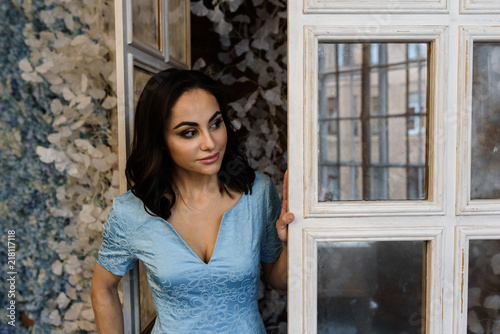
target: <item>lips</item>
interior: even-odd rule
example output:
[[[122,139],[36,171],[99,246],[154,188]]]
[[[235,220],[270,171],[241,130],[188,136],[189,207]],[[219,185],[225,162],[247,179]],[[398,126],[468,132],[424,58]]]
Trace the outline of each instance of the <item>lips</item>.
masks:
[[[212,155],[204,158],[203,159],[199,159],[199,161],[206,164],[210,164],[216,162],[219,158],[220,154],[219,152],[217,153]]]

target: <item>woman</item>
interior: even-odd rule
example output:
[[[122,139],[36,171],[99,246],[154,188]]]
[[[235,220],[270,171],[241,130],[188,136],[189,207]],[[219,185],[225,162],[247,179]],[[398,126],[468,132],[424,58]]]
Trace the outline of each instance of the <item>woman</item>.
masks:
[[[115,199],[103,229],[103,240],[92,279],[91,296],[99,333],[123,333],[123,316],[116,288],[121,278],[132,267],[135,260],[139,259],[145,264],[157,315],[153,333],[266,333],[258,311],[257,292],[261,266],[266,281],[276,290],[286,294],[287,283],[287,225],[293,221],[293,214],[286,213],[287,191],[285,186],[283,207],[269,176],[252,171],[240,149],[223,98],[214,81],[200,72],[170,69],[159,73],[149,80],[141,95],[136,109],[134,135],[131,154],[127,162],[126,175],[132,190]]]

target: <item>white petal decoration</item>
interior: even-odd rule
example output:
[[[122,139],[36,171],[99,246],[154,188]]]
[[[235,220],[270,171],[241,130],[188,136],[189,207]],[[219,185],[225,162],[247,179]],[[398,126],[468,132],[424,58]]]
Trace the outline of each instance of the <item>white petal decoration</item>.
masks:
[[[468,312],[468,318],[467,322],[468,328],[472,333],[479,334],[483,334],[485,333],[484,329],[479,320],[475,311],[472,311]]]
[[[46,73],[54,67],[54,65],[52,61],[47,61],[40,65],[35,68],[35,69],[38,73],[42,74]]]
[[[469,307],[481,305],[480,297],[481,293],[481,289],[476,287],[472,287],[468,289],[468,305]]]
[[[484,307],[488,309],[500,310],[500,296],[498,295],[494,295],[492,296],[488,296],[485,300],[483,304]]]
[[[78,109],[81,110],[85,109],[86,108],[91,104],[92,100],[93,99],[89,96],[84,95],[80,95],[76,97],[75,102],[78,103]]]
[[[92,214],[92,210],[94,208],[90,205],[83,205],[82,211],[80,211],[80,213],[78,217],[81,221],[87,224],[93,223],[97,220],[96,219]]]
[[[59,143],[61,138],[61,135],[59,133],[55,133],[47,136],[47,140],[51,143],[55,145]]]
[[[263,50],[268,50],[269,48],[269,44],[266,40],[262,38],[263,39],[257,39],[252,42],[252,47]]]
[[[60,112],[61,111],[63,107],[61,101],[58,99],[53,99],[50,106],[52,113],[56,114]]]
[[[238,130],[240,129],[242,125],[240,121],[236,119],[232,121],[232,123],[235,129]]]
[[[47,163],[51,163],[55,161],[58,155],[58,152],[52,148],[47,148],[40,146],[36,147],[36,152],[42,162]]]
[[[66,311],[64,318],[66,320],[75,320],[79,318],[81,311],[83,307],[83,303],[73,303],[70,307],[68,311]]]
[[[52,85],[59,85],[63,84],[63,79],[58,75],[52,72],[49,72],[44,74],[44,78]]]
[[[245,40],[242,40],[236,44],[234,50],[235,48],[236,55],[239,56],[245,52],[248,52],[249,50],[249,43],[248,39],[243,39]]]
[[[67,122],[67,118],[64,116],[60,116],[58,117],[54,120],[53,125],[54,127],[58,127],[58,126]]]
[[[117,103],[117,101],[116,97],[112,96],[109,96],[103,101],[102,106],[103,108],[108,109],[108,110],[113,108],[116,107]]]
[[[245,105],[245,111],[247,111],[251,109],[251,108],[255,103],[257,99],[257,97],[259,93],[259,91],[254,91],[249,97]]]
[[[491,259],[491,265],[493,272],[495,275],[499,275],[500,273],[500,253],[496,253]]]
[[[83,318],[89,320],[94,320],[94,316],[93,309],[91,308],[85,310],[83,310],[82,313],[81,312]]]
[[[235,12],[240,6],[244,1],[245,0],[229,0],[229,7],[231,12]]]
[[[85,93],[88,87],[88,79],[87,75],[83,74],[81,76],[81,92],[84,93]]]
[[[224,64],[228,64],[232,62],[232,58],[231,58],[229,53],[227,52],[220,52],[217,54],[219,61],[220,61]]]
[[[233,25],[231,23],[227,22],[223,19],[220,21],[219,21],[214,30],[219,34],[219,35],[224,36],[228,35],[232,30],[233,29]]]
[[[194,63],[193,68],[195,70],[199,70],[207,65],[206,64],[206,63],[204,59],[202,58],[198,58],[196,62]]]
[[[33,70],[33,68],[27,58],[23,58],[19,63],[19,67],[21,71],[26,72],[32,72]]]
[[[55,23],[55,19],[52,12],[51,11],[43,10],[40,13],[40,18],[46,25],[50,26],[54,24]]]
[[[59,326],[61,323],[61,318],[58,310],[56,309],[50,313],[49,320],[50,324],[54,326]]]
[[[235,16],[232,21],[235,22],[249,23],[251,22],[249,17],[248,15],[240,14],[236,16]]]
[[[66,308],[71,300],[67,297],[65,293],[61,292],[56,299],[56,301],[58,305],[59,309],[61,309],[62,310]]]
[[[266,142],[265,152],[266,150],[266,156],[270,158],[271,158],[272,154],[273,151],[275,146],[276,146],[276,142],[273,140]]]
[[[215,7],[215,9],[213,10],[208,10],[208,14],[206,15],[209,19],[210,21],[215,22],[219,22],[224,19],[224,15],[220,9],[218,8],[220,7]]]
[[[64,16],[64,21],[66,26],[70,31],[74,30],[74,23],[73,16],[71,14],[67,13]]]
[[[107,163],[105,159],[94,159],[93,161],[93,165],[97,170],[101,172],[105,172],[109,170],[111,167],[112,166],[108,163]]]
[[[195,2],[191,2],[191,12],[196,15],[202,17],[207,15],[209,11],[204,5],[202,0]]]
[[[55,275],[60,276],[62,273],[63,265],[61,261],[56,260],[51,266],[52,271]]]
[[[74,99],[75,97],[75,95],[69,88],[65,87],[62,91],[63,96],[66,101],[70,101]]]
[[[103,153],[92,145],[89,140],[85,139],[76,139],[74,143],[75,143],[76,147],[88,152],[92,158],[101,158],[103,157]]]
[[[282,103],[281,94],[274,89],[272,89],[264,92],[263,97],[268,101],[274,104],[275,105],[281,105]]]
[[[21,76],[25,81],[39,83],[43,82],[43,80],[39,75],[34,72],[28,73],[25,72],[21,74]]]
[[[220,80],[221,82],[226,85],[231,85],[236,82],[236,78],[231,74],[226,74],[222,76],[221,75]]]

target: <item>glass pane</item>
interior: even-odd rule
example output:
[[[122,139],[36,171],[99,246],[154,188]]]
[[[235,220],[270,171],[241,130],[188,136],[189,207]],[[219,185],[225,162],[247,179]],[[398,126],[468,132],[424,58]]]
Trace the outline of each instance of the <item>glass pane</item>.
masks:
[[[186,23],[186,4],[185,0],[168,0],[168,20],[169,42],[169,53],[172,58],[186,65],[187,57],[187,46]]]
[[[141,329],[141,333],[153,322],[156,317],[156,313],[154,308],[154,304],[151,291],[149,284],[147,280],[147,275],[146,266],[139,260],[139,291],[140,307]]]
[[[425,242],[420,241],[380,241],[366,242],[326,242],[318,244],[318,252],[317,333],[346,334],[398,334],[402,333],[413,334],[421,334],[424,327],[422,321],[422,309],[424,309],[423,291]]]
[[[500,100],[500,43],[473,43],[473,67],[471,145],[471,199],[500,199],[500,111],[498,107]]]
[[[134,78],[134,105],[136,106],[140,96],[147,82],[152,76],[152,74],[142,69],[135,66],[134,65],[134,70],[133,74]]]
[[[496,333],[500,332],[500,240],[471,240],[469,243],[469,266],[468,289],[468,312],[467,333]]]
[[[427,102],[427,43],[319,43],[318,48],[318,92],[319,192],[319,201],[378,200],[421,200],[427,198]]]
[[[138,40],[160,50],[161,50],[161,44],[159,34],[159,0],[132,0],[132,19],[133,39]]]

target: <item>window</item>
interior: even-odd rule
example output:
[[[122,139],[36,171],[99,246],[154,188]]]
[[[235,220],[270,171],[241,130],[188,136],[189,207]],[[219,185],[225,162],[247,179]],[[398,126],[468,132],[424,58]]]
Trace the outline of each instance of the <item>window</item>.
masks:
[[[427,118],[426,114],[427,66],[427,43],[351,43],[347,44],[333,43],[320,43],[319,48],[319,58],[338,59],[339,66],[325,66],[328,62],[320,59],[319,124],[320,149],[319,156],[319,201],[340,200],[381,200],[426,199],[426,140]],[[347,60],[347,54],[352,56]]]

